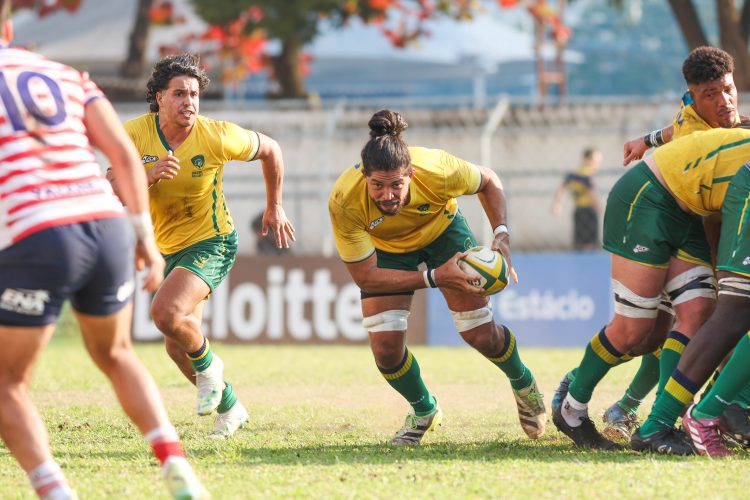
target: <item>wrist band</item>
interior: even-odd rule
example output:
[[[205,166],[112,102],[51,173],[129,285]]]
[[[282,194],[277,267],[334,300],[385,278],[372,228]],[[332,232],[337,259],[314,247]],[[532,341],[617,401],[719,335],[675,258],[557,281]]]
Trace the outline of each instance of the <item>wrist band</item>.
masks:
[[[656,147],[665,144],[663,137],[662,129],[658,129],[651,132],[645,136],[644,135],[644,140],[645,144],[649,147]]]
[[[501,234],[508,234],[509,236],[509,232],[506,224],[499,224],[493,231],[493,236],[497,236]]]
[[[431,288],[437,288],[436,282],[435,281],[434,274],[435,270],[433,269],[428,269],[423,272],[423,277],[426,287]]]
[[[128,213],[128,219],[133,229],[137,241],[142,242],[154,238],[154,231],[151,219],[149,213],[145,212],[138,213]]]

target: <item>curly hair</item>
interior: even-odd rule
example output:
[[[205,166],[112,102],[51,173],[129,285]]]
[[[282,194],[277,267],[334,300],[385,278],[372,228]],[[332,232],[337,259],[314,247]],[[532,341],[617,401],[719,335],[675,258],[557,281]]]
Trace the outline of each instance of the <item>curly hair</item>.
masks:
[[[369,175],[374,171],[389,171],[407,168],[411,169],[411,160],[407,143],[401,138],[401,134],[409,125],[399,113],[386,109],[379,111],[372,116],[368,123],[370,130],[370,139],[361,151],[363,171],[365,175]]]
[[[683,75],[687,84],[700,84],[716,80],[734,71],[734,60],[732,56],[723,50],[719,48],[707,46],[703,46],[692,50],[685,60],[682,67]]]
[[[200,66],[200,60],[197,55],[189,54],[181,54],[167,56],[156,63],[154,67],[150,78],[147,84],[147,94],[146,99],[150,106],[150,112],[159,112],[159,106],[156,100],[156,94],[167,89],[171,79],[177,76],[187,76],[195,78],[198,82],[200,91],[203,91],[208,85],[210,81],[204,70]]]

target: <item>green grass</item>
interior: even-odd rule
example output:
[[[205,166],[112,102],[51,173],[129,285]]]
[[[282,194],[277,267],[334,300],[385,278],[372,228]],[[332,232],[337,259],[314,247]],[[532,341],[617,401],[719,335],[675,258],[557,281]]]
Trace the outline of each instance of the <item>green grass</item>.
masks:
[[[632,452],[584,452],[577,450],[549,424],[548,433],[539,441],[526,440],[517,423],[511,389],[499,370],[470,349],[413,347],[427,383],[439,399],[446,416],[442,427],[416,449],[394,449],[384,444],[401,424],[408,407],[377,373],[368,347],[294,347],[215,345],[226,365],[226,378],[232,382],[251,414],[251,424],[230,441],[218,443],[205,439],[213,420],[193,415],[195,391],[179,374],[159,344],[139,345],[137,351],[155,377],[194,466],[216,499],[285,497],[348,498],[611,497],[737,497],[746,493],[742,480],[748,468],[748,454],[725,460],[641,456]],[[124,418],[105,378],[95,369],[75,334],[55,338],[40,361],[31,392],[48,425],[54,453],[81,498],[166,498],[153,457],[133,426]],[[521,349],[549,401],[559,379],[581,356],[578,350]],[[0,447],[0,498],[33,498],[27,479],[6,449]],[[618,397],[638,365],[630,363],[614,370],[597,390],[591,412],[597,416]]]

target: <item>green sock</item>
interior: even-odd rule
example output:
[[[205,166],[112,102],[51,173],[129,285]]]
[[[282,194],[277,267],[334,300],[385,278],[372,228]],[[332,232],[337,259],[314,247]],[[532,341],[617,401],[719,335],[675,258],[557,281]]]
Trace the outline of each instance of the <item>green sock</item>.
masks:
[[[686,405],[692,401],[694,396],[698,391],[699,387],[691,381],[681,372],[676,368],[665,385],[663,390],[659,395],[648,418],[641,427],[639,434],[643,437],[647,437],[656,433],[665,428],[673,428],[678,418]]]
[[[606,337],[604,328],[594,336],[588,344],[583,358],[569,387],[569,394],[577,401],[581,403],[588,403],[595,387],[611,368],[622,362],[625,356],[614,348]]]
[[[427,389],[421,377],[420,368],[416,359],[408,349],[405,349],[405,354],[403,359],[399,365],[393,369],[387,370],[378,367],[381,373],[388,383],[408,401],[413,408],[417,416],[422,416],[433,412],[435,408],[436,402]]]
[[[225,387],[222,393],[222,398],[217,410],[218,413],[225,413],[233,407],[237,401],[237,397],[233,389],[232,385],[228,382],[224,380]]]
[[[748,384],[750,377],[750,338],[745,334],[738,344],[728,362],[722,370],[721,374],[706,397],[695,407],[692,415],[696,418],[715,418],[722,415],[725,409]]]
[[[739,404],[743,408],[747,409],[750,405],[750,384],[746,384],[740,391],[735,398],[733,402]]]
[[[187,353],[187,356],[190,360],[196,372],[201,372],[206,370],[211,364],[213,357],[213,353],[209,343],[208,339],[204,338],[203,344],[199,350],[191,353]]]
[[[707,396],[716,381],[720,375],[721,371],[718,369],[713,373],[711,378],[706,385],[704,389],[699,398],[701,400]]]
[[[518,390],[528,387],[533,382],[533,376],[529,369],[524,365],[520,358],[517,347],[515,337],[509,328],[503,325],[498,325],[502,327],[504,334],[504,344],[502,350],[496,355],[487,357],[490,361],[501,369],[507,376],[513,389]]]
[[[631,415],[636,413],[642,401],[654,387],[658,384],[659,378],[659,368],[660,362],[658,357],[654,353],[650,353],[641,357],[641,364],[638,370],[621,400],[617,404]]]
[[[660,373],[658,391],[660,394],[673,372],[677,367],[680,358],[690,339],[678,331],[671,331],[668,335],[661,350],[660,363]]]

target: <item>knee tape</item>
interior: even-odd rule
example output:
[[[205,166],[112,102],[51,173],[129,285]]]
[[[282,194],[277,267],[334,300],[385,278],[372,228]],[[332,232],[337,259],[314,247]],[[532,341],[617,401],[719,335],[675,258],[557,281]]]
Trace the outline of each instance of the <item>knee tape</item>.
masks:
[[[676,314],[673,307],[668,295],[664,290],[661,296],[659,305],[657,310],[663,311],[671,315],[671,316],[675,316]]]
[[[475,310],[462,312],[450,311],[453,320],[456,327],[459,332],[464,332],[493,321],[492,309],[489,303],[485,306]]]
[[[690,269],[680,274],[669,281],[665,287],[665,291],[668,295],[670,300],[673,305],[678,305],[693,299],[702,297],[716,300],[716,295],[717,283],[712,270],[705,266],[699,266]]]
[[[750,298],[750,278],[738,277],[727,277],[721,279],[718,281],[719,287],[719,295],[729,295],[741,297]]]
[[[658,312],[658,308],[662,300],[661,294],[654,297],[648,298],[642,297],[636,294],[617,280],[612,279],[612,288],[614,295],[615,307],[615,312],[621,316],[633,318],[655,318]]]
[[[405,310],[388,310],[375,315],[363,318],[362,324],[365,329],[372,333],[387,331],[406,331],[408,324],[408,317],[411,311]]]

